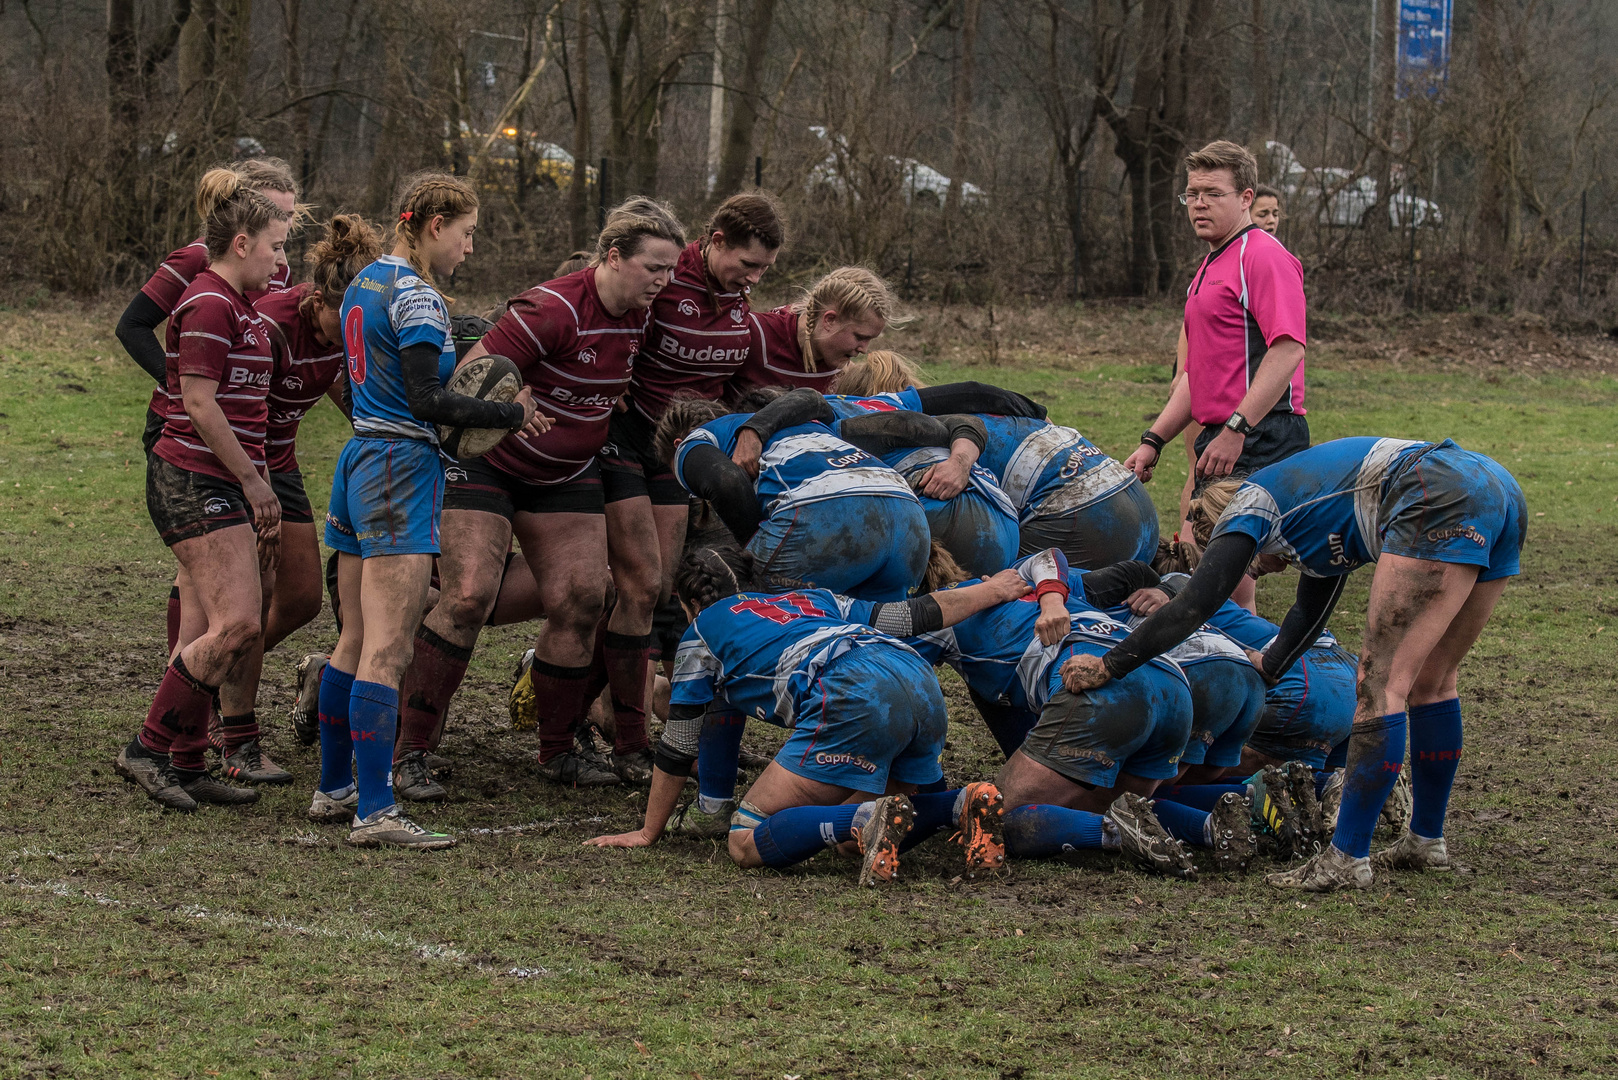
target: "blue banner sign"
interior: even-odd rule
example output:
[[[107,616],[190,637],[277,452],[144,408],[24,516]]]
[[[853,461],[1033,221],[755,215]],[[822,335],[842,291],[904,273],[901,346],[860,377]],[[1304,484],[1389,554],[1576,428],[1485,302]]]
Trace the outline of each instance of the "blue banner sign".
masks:
[[[1449,66],[1453,0],[1399,0],[1399,14],[1396,71],[1396,95],[1401,101],[1415,93],[1437,98],[1441,96]]]

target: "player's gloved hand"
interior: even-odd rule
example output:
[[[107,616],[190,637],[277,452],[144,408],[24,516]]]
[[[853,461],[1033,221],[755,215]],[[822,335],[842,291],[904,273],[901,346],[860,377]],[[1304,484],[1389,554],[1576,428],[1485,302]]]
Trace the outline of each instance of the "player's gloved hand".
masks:
[[[1061,597],[1054,593],[1047,593],[1039,597],[1040,614],[1036,621],[1036,636],[1043,645],[1052,646],[1061,642],[1071,629],[1071,618]]]
[[[244,496],[249,504],[260,541],[278,542],[281,517],[281,506],[269,482],[255,472],[242,486]]]
[[[645,847],[653,846],[657,838],[647,835],[645,828],[626,833],[611,835],[603,835],[584,841],[584,846],[624,848]]]
[[[759,471],[759,460],[764,446],[757,432],[744,428],[738,432],[735,450],[732,455],[732,461],[746,472],[750,478],[756,479]]]
[[[941,501],[949,501],[964,491],[970,481],[970,464],[952,455],[946,459],[931,466],[920,476],[919,489],[922,494]]]
[[[1150,445],[1143,443],[1124,461],[1124,466],[1137,476],[1141,483],[1145,483],[1150,481],[1153,475],[1160,456],[1158,452]]]
[[[534,401],[531,388],[525,384],[518,392],[513,400],[523,406],[524,418],[522,426],[518,429],[520,433],[532,436],[542,435],[554,425],[554,418],[543,415],[537,411],[537,403]]]
[[[1111,678],[1106,669],[1101,657],[1085,654],[1080,654],[1069,658],[1061,667],[1060,674],[1063,685],[1070,693],[1078,693],[1105,685]]]
[[[1196,469],[1197,477],[1204,479],[1215,479],[1229,475],[1233,470],[1244,448],[1245,438],[1240,434],[1227,428],[1221,431],[1212,441],[1198,458]]]
[[[1006,569],[984,580],[991,588],[997,602],[1002,602],[1019,599],[1032,591],[1032,587],[1014,569]]]
[[[1163,590],[1153,587],[1136,590],[1124,601],[1134,614],[1144,616],[1149,615],[1168,603],[1171,598]]]

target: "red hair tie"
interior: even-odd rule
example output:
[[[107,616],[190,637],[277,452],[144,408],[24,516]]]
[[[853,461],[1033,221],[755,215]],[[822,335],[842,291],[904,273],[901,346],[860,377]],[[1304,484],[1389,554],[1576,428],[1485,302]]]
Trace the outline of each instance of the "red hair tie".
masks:
[[[400,217],[400,221],[410,221],[413,215],[413,211],[407,211],[409,210],[401,212]]]

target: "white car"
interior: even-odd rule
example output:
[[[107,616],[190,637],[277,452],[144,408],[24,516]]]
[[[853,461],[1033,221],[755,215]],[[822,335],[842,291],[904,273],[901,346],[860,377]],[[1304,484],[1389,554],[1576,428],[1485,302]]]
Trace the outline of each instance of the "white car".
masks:
[[[1358,227],[1377,200],[1377,182],[1373,177],[1353,174],[1350,170],[1334,167],[1307,168],[1299,162],[1291,148],[1272,139],[1266,145],[1273,171],[1280,177],[1277,185],[1294,205],[1301,207],[1319,206],[1319,223],[1339,227]],[[1436,226],[1443,223],[1442,211],[1436,203],[1399,189],[1388,202],[1389,222],[1394,228]],[[1401,182],[1402,176],[1396,171],[1394,179]]]
[[[907,205],[917,201],[943,205],[953,180],[936,169],[914,159],[890,156],[884,160],[900,176],[902,196]],[[839,163],[849,155],[846,140],[840,135],[830,136],[824,126],[814,125],[809,128],[810,132],[823,141],[832,143],[832,149],[825,158],[811,169],[807,182],[809,187],[826,186],[840,194],[846,193],[848,186]],[[961,190],[962,203],[977,204],[985,201],[985,194],[979,186],[963,180]],[[860,197],[856,188],[854,198]]]

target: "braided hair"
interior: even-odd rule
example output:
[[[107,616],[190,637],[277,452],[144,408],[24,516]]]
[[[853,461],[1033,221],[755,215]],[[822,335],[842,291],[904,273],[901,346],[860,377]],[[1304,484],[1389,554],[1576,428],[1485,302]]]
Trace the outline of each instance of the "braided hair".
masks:
[[[680,600],[699,612],[727,597],[752,589],[757,575],[757,565],[753,554],[732,545],[694,547],[685,554],[675,572],[674,587]]]
[[[410,263],[423,280],[436,287],[431,272],[419,250],[420,237],[433,218],[442,216],[446,224],[476,211],[479,207],[479,198],[473,186],[463,178],[439,172],[420,172],[406,178],[401,184],[394,229],[395,241],[406,246]]]
[[[719,402],[700,398],[687,394],[681,394],[672,399],[657,424],[654,434],[654,452],[660,462],[672,463],[677,446],[692,430],[731,412]]]

